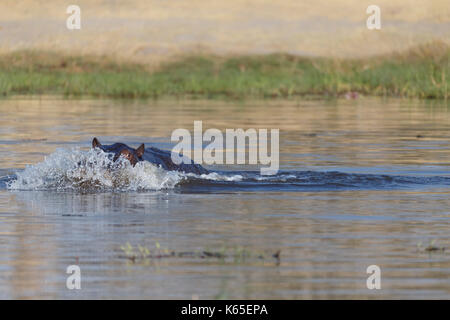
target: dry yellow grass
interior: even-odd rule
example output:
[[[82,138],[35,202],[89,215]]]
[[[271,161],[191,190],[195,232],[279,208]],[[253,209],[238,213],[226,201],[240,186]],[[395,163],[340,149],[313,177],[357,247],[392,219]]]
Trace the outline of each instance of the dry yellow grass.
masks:
[[[364,23],[367,18],[366,8],[375,1],[347,0],[334,1],[322,0],[307,1],[289,0],[272,1],[264,0],[236,0],[228,1],[206,0],[175,1],[149,0],[108,1],[102,0],[80,0],[76,2],[82,9],[82,30],[70,31],[65,28],[66,8],[68,4],[60,1],[12,0],[1,0],[0,5],[0,51],[8,52],[12,50],[35,49],[85,54],[108,55],[147,63],[156,62],[178,55],[205,53],[231,55],[283,52],[300,55],[343,57],[354,57],[375,55],[404,50],[410,47],[434,40],[450,43],[450,7],[447,0],[403,0],[399,1],[377,0],[376,4],[381,7],[382,31],[368,31]]]

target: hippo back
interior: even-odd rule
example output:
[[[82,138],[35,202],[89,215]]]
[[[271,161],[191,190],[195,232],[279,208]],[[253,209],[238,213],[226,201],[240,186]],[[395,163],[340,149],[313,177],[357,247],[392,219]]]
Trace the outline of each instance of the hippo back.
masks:
[[[146,148],[143,156],[143,160],[149,161],[151,163],[158,165],[160,165],[163,169],[171,171],[177,171],[189,173],[200,174],[207,174],[210,172],[204,168],[200,165],[193,162],[192,160],[186,158],[187,160],[183,161],[189,163],[185,163],[177,164],[173,163],[171,156],[171,152],[159,149],[154,147],[149,147],[151,148]]]

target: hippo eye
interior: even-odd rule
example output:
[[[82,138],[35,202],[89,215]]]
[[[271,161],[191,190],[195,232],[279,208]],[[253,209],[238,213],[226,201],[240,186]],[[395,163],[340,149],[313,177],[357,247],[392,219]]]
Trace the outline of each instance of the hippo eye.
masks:
[[[123,151],[118,153],[114,156],[113,161],[117,161],[120,156],[122,156],[127,159],[129,159],[129,154],[127,151]]]
[[[131,159],[132,158],[132,154],[128,152],[126,152],[123,154],[127,159]]]

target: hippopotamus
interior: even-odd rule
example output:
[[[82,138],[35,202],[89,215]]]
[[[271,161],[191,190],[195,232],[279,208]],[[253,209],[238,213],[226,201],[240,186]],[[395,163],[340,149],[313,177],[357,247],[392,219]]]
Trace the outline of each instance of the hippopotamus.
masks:
[[[178,171],[187,173],[202,174],[207,174],[210,172],[200,165],[185,157],[183,163],[179,164],[172,163],[171,152],[159,149],[154,147],[146,148],[144,144],[141,144],[136,150],[123,143],[115,143],[111,145],[102,145],[95,137],[92,142],[92,147],[101,149],[105,152],[114,154],[113,161],[117,161],[120,156],[128,160],[133,167],[140,161],[147,161],[153,164],[160,166],[164,169],[170,171]]]

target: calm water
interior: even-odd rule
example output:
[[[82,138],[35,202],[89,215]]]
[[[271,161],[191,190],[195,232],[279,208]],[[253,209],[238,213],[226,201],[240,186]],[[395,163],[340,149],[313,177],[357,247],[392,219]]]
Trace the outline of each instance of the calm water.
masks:
[[[107,101],[72,101],[45,99],[19,100],[0,100],[0,298],[173,298],[178,299],[205,298],[285,299],[338,298],[450,298],[450,108],[444,103],[427,104],[402,100],[368,100],[325,102],[295,101],[260,101],[240,103],[209,101],[119,102]],[[92,137],[97,136],[105,143],[120,141],[135,146],[143,143],[165,149],[171,149],[170,135],[175,128],[193,129],[193,120],[203,120],[203,128],[280,128],[280,174],[274,177],[261,179],[255,166],[208,167],[219,171],[219,175],[207,178],[180,178],[150,167],[137,171],[151,188],[126,189],[101,187],[96,189],[71,188],[74,180],[67,180],[66,169],[87,155]],[[73,263],[81,267],[81,290],[68,290],[66,268]],[[366,268],[373,263],[381,268],[381,290],[368,290]],[[138,246],[149,248],[152,256],[140,259]],[[207,257],[204,251],[225,254],[225,258]],[[428,245],[448,250],[426,251]],[[281,249],[279,260],[271,256]],[[133,255],[126,247],[133,246]]]

